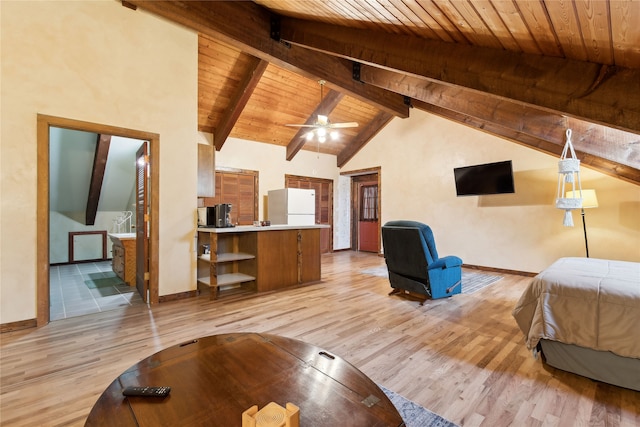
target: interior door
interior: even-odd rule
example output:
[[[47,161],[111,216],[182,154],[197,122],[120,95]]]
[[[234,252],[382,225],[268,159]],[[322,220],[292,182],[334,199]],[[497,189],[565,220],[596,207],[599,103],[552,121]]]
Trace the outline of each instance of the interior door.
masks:
[[[149,211],[148,188],[149,166],[147,148],[147,142],[143,142],[136,155],[136,187],[137,191],[136,208],[136,287],[143,300],[148,303],[149,273],[149,255],[148,250],[149,228]]]
[[[351,175],[351,249],[359,251],[381,252],[380,223],[381,196],[380,191],[380,172],[378,168],[374,168],[368,173],[363,173],[366,171],[358,171],[358,175]]]
[[[365,182],[359,184],[359,195],[358,236],[358,251],[378,252],[379,247],[378,240],[378,231],[379,227],[378,216],[378,186],[377,182]]]

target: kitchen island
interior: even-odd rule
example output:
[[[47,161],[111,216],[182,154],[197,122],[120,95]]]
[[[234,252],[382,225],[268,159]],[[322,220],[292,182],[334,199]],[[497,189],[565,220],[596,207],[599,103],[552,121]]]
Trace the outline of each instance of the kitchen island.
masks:
[[[321,280],[320,254],[320,229],[328,227],[324,225],[295,226],[285,225],[273,225],[269,226],[241,226],[226,228],[198,228],[198,292],[210,292],[211,300],[225,296],[249,293],[274,291]]]

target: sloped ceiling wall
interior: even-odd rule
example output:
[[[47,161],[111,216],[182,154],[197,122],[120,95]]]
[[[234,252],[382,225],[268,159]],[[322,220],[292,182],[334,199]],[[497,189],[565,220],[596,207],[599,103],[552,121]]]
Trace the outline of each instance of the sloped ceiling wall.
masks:
[[[50,133],[50,210],[60,212],[85,212],[86,210],[97,139],[98,134],[57,128],[51,128]],[[143,141],[112,136],[98,208],[98,211],[120,211],[133,210],[132,203],[135,192],[135,160],[136,152]]]

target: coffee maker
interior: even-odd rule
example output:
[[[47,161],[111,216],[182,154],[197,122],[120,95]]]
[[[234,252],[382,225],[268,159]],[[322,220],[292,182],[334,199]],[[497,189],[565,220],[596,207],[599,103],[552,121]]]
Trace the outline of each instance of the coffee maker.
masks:
[[[230,216],[232,205],[227,203],[219,204],[214,206],[215,216],[215,220],[214,227],[221,228],[234,227],[234,224],[232,224]]]

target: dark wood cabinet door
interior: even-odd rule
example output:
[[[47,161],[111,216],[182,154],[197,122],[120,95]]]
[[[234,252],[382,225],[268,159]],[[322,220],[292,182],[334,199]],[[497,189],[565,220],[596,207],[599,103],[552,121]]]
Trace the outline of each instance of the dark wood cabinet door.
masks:
[[[303,229],[298,231],[298,268],[299,274],[298,283],[305,283],[320,280],[321,276],[321,259],[320,254],[321,248],[320,241],[321,231],[327,229]]]
[[[264,292],[284,288],[298,284],[298,258],[296,253],[298,244],[298,230],[283,230],[274,232],[270,231],[257,232],[257,274],[258,292]]]

